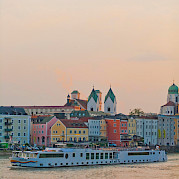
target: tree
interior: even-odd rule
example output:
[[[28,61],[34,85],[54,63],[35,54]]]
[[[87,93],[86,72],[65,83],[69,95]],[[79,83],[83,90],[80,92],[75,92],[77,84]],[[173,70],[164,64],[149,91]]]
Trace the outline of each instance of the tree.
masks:
[[[135,115],[139,116],[144,115],[144,113],[140,108],[136,108],[132,110],[131,109],[129,115]]]

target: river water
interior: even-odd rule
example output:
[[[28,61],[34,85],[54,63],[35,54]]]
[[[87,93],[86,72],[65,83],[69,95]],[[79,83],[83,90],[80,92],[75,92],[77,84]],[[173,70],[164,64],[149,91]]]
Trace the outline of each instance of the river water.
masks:
[[[163,179],[168,178],[175,179],[179,179],[179,154],[169,154],[167,162],[154,163],[142,164],[136,164],[114,165],[101,165],[95,166],[73,167],[50,168],[41,168],[43,169],[35,168],[10,169],[10,164],[8,156],[0,156],[0,179],[6,179],[4,178],[13,179],[47,179],[45,178],[52,179],[62,178],[69,179],[84,179],[89,178],[95,179],[99,178],[114,179],[129,179],[134,178],[145,179],[158,178]]]

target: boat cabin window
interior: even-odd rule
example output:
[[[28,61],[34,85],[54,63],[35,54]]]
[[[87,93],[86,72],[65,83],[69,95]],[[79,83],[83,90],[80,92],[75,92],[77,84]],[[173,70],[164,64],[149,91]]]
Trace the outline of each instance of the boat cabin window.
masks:
[[[89,160],[89,153],[86,153],[86,159]]]
[[[83,153],[80,153],[80,157],[83,157]]]
[[[60,154],[40,154],[39,158],[63,158],[64,156],[64,154],[62,153]]]
[[[100,159],[103,159],[103,153],[101,153]]]
[[[128,152],[128,156],[142,155],[149,155],[149,152]]]
[[[73,157],[75,157],[75,153],[73,153]]]
[[[94,159],[94,153],[91,153],[91,159]]]
[[[110,159],[114,158],[113,157],[113,153],[110,153]]]
[[[108,153],[105,153],[105,159],[108,159]]]
[[[96,153],[96,159],[99,159],[99,153]]]

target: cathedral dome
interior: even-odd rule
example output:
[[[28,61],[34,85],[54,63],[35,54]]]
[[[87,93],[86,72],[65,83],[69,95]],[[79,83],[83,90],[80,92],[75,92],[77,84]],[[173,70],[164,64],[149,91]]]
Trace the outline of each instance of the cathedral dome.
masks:
[[[173,85],[169,87],[168,92],[168,94],[178,94],[178,88],[173,82]]]

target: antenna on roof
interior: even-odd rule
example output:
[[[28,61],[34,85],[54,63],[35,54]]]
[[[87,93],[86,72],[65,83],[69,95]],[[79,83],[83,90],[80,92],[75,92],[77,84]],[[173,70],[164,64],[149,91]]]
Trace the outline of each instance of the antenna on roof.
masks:
[[[173,85],[174,83],[174,78],[173,80]]]

